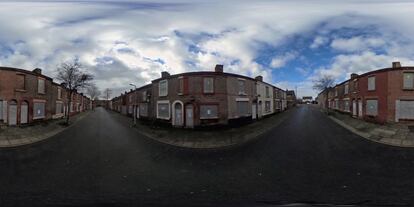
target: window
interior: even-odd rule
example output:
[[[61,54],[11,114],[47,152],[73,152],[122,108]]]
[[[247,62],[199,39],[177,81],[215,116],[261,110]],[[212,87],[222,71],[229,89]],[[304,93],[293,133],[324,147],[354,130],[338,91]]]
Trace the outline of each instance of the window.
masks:
[[[347,84],[349,83],[345,84],[344,93],[347,94],[349,93],[349,84]]]
[[[239,79],[238,82],[238,91],[239,95],[246,95],[245,88],[245,80]]]
[[[3,120],[3,102],[4,101],[0,100],[0,120]]]
[[[168,80],[163,80],[159,82],[159,96],[167,96],[168,94]]]
[[[265,101],[265,112],[271,112],[271,102],[269,101]]]
[[[41,94],[45,94],[45,80],[40,78],[38,80],[38,93]]]
[[[129,96],[129,102],[132,102],[133,100],[133,95],[131,93]]]
[[[25,90],[25,75],[21,74],[18,74],[17,76],[16,89],[21,90]]]
[[[376,85],[375,80],[376,82],[376,77],[374,76],[370,76],[372,77],[368,77],[368,90],[371,91],[376,89]]]
[[[335,88],[335,96],[338,96],[338,90],[339,89]]]
[[[236,103],[237,111],[237,115],[240,116],[245,116],[250,115],[249,112],[249,102],[247,101],[237,101]]]
[[[45,103],[43,102],[34,102],[33,107],[33,119],[40,119],[45,118]]]
[[[200,119],[214,119],[218,118],[218,105],[200,105]]]
[[[179,77],[178,80],[179,83],[178,88],[178,94],[181,95],[183,94],[184,88],[184,81],[183,77]]]
[[[378,115],[378,101],[376,100],[367,100],[366,103],[366,115],[374,116]]]
[[[269,88],[267,85],[265,89],[266,95],[266,97],[269,98],[270,97],[270,93]]]
[[[170,117],[170,106],[169,101],[158,101],[157,106],[157,118],[162,119],[169,119]]]
[[[140,116],[144,116],[147,117],[148,115],[148,103],[140,103],[139,110],[139,112]]]
[[[61,88],[56,89],[58,90],[58,99],[61,99],[62,97]]]
[[[414,89],[414,73],[405,73],[403,74],[404,78],[403,82],[403,88],[406,89]]]
[[[143,91],[142,96],[142,101],[146,101],[147,97],[147,91]]]
[[[128,113],[131,114],[133,113],[133,106],[131,104],[128,108]]]
[[[203,93],[214,93],[214,79],[211,77],[207,77],[203,79]]]
[[[335,100],[335,109],[339,109],[339,101],[337,100]]]
[[[344,103],[344,111],[345,111],[349,112],[350,110],[350,104],[349,100],[345,100]]]
[[[62,114],[63,112],[63,103],[59,102],[57,104],[56,102],[56,107],[55,114]]]

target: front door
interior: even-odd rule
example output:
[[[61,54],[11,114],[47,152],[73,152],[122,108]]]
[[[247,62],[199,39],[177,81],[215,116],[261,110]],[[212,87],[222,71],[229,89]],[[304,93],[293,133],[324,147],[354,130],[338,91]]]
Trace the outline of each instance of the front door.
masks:
[[[256,103],[253,103],[252,106],[252,119],[256,119],[257,117],[257,115],[256,110],[257,112],[256,108],[257,110],[256,105]]]
[[[182,105],[180,103],[176,103],[174,107],[174,125],[177,126],[182,126],[183,124],[183,120]]]
[[[358,117],[362,117],[363,115],[362,116],[363,110],[362,100],[358,100]]]
[[[353,99],[352,104],[353,116],[357,116],[357,107],[355,99],[354,101]]]
[[[12,101],[9,106],[8,121],[8,122],[10,126],[15,125],[17,125],[17,103],[13,101]]]
[[[260,101],[258,105],[258,118],[261,118],[262,116],[262,102]]]
[[[193,128],[194,126],[194,114],[193,105],[186,105],[186,110],[185,108],[186,116],[186,127],[189,128]]]
[[[22,102],[21,106],[20,115],[20,124],[27,124],[28,122],[28,104],[26,102]]]

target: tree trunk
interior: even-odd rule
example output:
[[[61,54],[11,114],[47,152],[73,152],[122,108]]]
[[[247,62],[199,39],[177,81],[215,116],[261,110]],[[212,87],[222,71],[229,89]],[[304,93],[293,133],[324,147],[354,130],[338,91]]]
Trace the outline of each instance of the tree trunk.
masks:
[[[70,111],[71,107],[71,103],[72,103],[71,99],[72,95],[72,91],[70,91],[68,99],[67,115],[66,118],[66,125],[69,125],[69,122],[71,110]]]

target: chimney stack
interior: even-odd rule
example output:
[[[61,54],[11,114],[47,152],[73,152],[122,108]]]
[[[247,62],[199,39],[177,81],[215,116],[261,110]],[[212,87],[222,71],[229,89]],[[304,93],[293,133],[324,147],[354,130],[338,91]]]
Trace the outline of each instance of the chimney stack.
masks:
[[[351,74],[351,79],[354,79],[358,77],[358,74],[354,73]]]
[[[217,64],[215,67],[215,72],[223,73],[223,65]]]
[[[392,68],[401,68],[401,66],[400,62],[392,62]]]
[[[42,74],[42,70],[39,68],[35,68],[32,72],[36,73],[37,74]]]
[[[259,75],[260,76],[257,76],[256,75],[255,80],[263,82],[263,77]]]
[[[162,73],[161,71],[161,78],[165,78],[170,76],[170,75],[167,71],[163,71]]]

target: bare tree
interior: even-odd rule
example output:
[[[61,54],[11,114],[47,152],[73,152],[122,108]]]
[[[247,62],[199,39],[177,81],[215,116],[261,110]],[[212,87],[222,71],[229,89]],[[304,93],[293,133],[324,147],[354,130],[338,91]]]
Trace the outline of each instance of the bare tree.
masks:
[[[112,92],[109,88],[107,88],[104,90],[104,94],[103,94],[105,97],[107,101],[108,101],[111,95],[111,91]]]
[[[97,100],[100,95],[101,95],[101,91],[98,89],[96,85],[92,83],[92,85],[91,83],[88,87],[87,85],[86,91],[89,96],[90,96],[91,100]]]
[[[331,76],[327,75],[325,75],[320,78],[316,80],[313,81],[313,89],[318,91],[322,91],[328,88],[333,87],[335,83],[335,79]]]
[[[67,110],[68,112],[66,116],[66,124],[68,125],[69,124],[70,114],[70,107],[72,103],[72,100],[73,94],[77,92],[77,90],[82,89],[90,85],[90,82],[93,78],[93,76],[83,71],[83,66],[76,60],[72,60],[74,61],[70,61],[62,63],[57,69],[58,75],[57,74],[57,79],[61,81],[68,91],[67,96],[68,101],[67,102]]]

